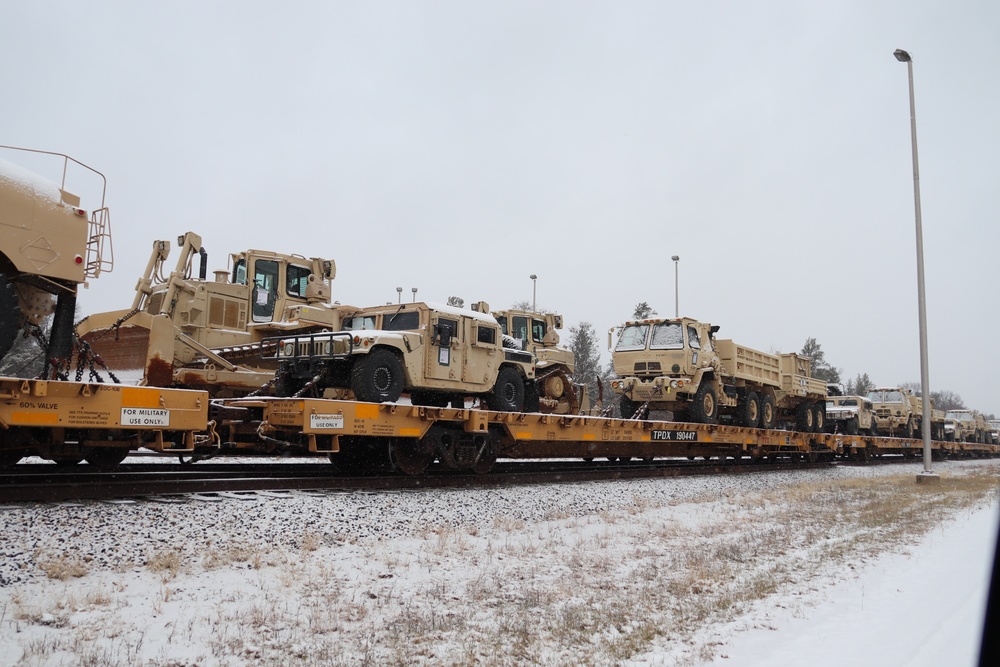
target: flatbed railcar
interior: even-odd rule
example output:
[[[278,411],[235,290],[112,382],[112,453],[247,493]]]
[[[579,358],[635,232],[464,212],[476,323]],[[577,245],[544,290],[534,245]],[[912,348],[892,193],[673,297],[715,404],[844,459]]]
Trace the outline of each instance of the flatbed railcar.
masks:
[[[214,445],[213,424],[208,420],[209,396],[205,391],[131,386],[113,384],[0,377],[0,465],[11,465],[27,455],[33,454],[62,464],[76,464],[83,460],[95,465],[110,466],[119,464],[131,450],[143,447],[156,451],[182,453]]]
[[[205,391],[78,382],[0,378],[0,465],[11,465],[30,453],[67,465],[84,461],[103,466],[114,465],[139,447],[167,454],[216,455],[264,447],[328,455],[333,463],[354,469],[363,468],[373,455],[383,455],[399,473],[420,475],[436,460],[448,467],[488,472],[497,459],[605,459],[618,460],[663,458],[831,460],[835,458],[866,460],[889,455],[917,458],[922,451],[922,441],[914,439],[772,430],[732,426],[587,416],[505,412],[312,398],[251,398],[212,400]],[[996,456],[1000,445],[936,441],[931,445],[935,458]]]

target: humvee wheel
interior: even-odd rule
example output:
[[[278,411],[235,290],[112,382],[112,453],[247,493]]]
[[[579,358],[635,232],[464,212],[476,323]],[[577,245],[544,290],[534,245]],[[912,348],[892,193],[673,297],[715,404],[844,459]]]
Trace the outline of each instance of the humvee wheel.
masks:
[[[776,410],[773,396],[769,394],[762,394],[760,402],[760,427],[764,429],[773,429],[776,421]]]
[[[435,455],[433,442],[429,440],[410,438],[394,437],[389,444],[389,453],[394,468],[405,475],[416,476],[424,473],[434,460]]]
[[[846,422],[845,429],[846,434],[851,435],[857,435],[859,431],[858,417],[852,417]]]
[[[6,274],[0,273],[0,358],[7,354],[15,340],[19,329],[20,315],[17,298],[9,281]]]
[[[525,392],[524,382],[519,374],[514,368],[504,367],[499,371],[493,391],[485,397],[490,410],[504,412],[521,412],[524,406]]]
[[[361,357],[354,363],[351,373],[351,387],[358,401],[379,403],[397,401],[401,395],[404,384],[404,376],[402,364],[396,355],[387,349],[377,349]]]
[[[718,407],[715,391],[710,387],[704,384],[694,396],[692,411],[694,421],[707,424],[712,424],[716,422],[718,415]]]

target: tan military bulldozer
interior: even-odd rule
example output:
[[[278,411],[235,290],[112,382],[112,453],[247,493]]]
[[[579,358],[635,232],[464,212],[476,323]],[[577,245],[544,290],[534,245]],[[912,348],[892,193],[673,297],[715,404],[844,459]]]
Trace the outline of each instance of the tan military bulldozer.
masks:
[[[261,341],[286,332],[298,333],[335,326],[338,316],[330,305],[331,281],[335,275],[334,261],[251,249],[230,255],[230,268],[214,271],[213,280],[207,280],[207,256],[200,236],[190,232],[178,238],[180,253],[174,270],[167,277],[162,273],[171,248],[168,241],[155,241],[146,270],[138,282],[131,309],[95,314],[84,319],[77,327],[86,363],[97,362],[120,375],[122,380],[151,386],[205,388],[215,397],[241,396],[256,390],[272,378],[277,365],[262,358]],[[194,258],[200,258],[198,272],[194,271]]]

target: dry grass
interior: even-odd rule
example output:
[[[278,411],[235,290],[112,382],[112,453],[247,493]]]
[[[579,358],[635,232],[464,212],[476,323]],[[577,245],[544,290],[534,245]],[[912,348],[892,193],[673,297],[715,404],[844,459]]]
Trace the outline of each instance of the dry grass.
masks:
[[[80,558],[61,554],[59,555],[36,555],[36,561],[39,567],[49,579],[63,580],[84,577],[89,571],[88,565]]]
[[[596,510],[587,516],[563,517],[555,510],[539,522],[499,517],[488,528],[428,527],[409,540],[330,541],[316,533],[305,533],[291,556],[262,545],[230,543],[204,552],[203,570],[229,567],[242,584],[228,587],[209,604],[200,602],[168,631],[181,644],[202,641],[202,654],[232,656],[235,662],[259,665],[616,665],[658,646],[678,646],[671,664],[696,665],[715,657],[719,647],[696,633],[710,624],[733,619],[773,595],[810,587],[830,562],[857,565],[868,556],[903,549],[955,513],[995,501],[1000,493],[1000,467],[985,465],[941,480],[940,486],[917,485],[909,475],[804,484],[757,494],[736,494],[684,503],[662,503],[634,495],[622,511]],[[129,614],[129,600],[119,591],[74,599],[66,596],[33,605],[12,596],[9,622],[44,626],[46,633],[25,648],[30,664],[43,664],[59,651],[71,651],[80,664],[169,665],[143,654],[143,616],[90,623],[90,628],[120,625],[112,642],[100,644],[70,619],[77,612]],[[210,583],[217,575],[209,571],[186,572],[178,552],[164,551],[149,556],[147,569],[161,577],[160,596],[150,602],[156,615],[171,605],[194,604],[184,596],[193,576]],[[80,576],[64,558],[38,558],[52,569],[52,578]]]

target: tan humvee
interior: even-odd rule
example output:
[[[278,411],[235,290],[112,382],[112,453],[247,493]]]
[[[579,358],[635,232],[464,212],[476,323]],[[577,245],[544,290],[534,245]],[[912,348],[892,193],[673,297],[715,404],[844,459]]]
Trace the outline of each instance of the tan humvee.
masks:
[[[844,433],[850,435],[855,435],[862,433],[874,436],[878,436],[878,424],[873,403],[865,397],[859,396],[829,396],[826,405],[827,430],[832,433]]]
[[[715,424],[722,417],[734,424],[751,427],[772,428],[792,422],[798,431],[819,432],[825,429],[826,383],[811,377],[810,359],[793,353],[773,355],[741,346],[730,340],[716,340],[713,335],[720,328],[688,318],[675,319],[655,319],[627,322],[619,328],[618,343],[612,346],[614,329],[609,332],[608,342],[617,379],[612,382],[612,389],[618,396],[623,418],[631,419],[642,406],[673,411],[675,420]]]
[[[369,402],[395,402],[406,391],[415,405],[465,407],[465,397],[483,398],[490,409],[501,411],[522,411],[525,403],[525,385],[535,380],[534,358],[530,352],[504,347],[501,327],[488,313],[434,304],[418,302],[357,309],[341,308],[341,331],[276,338],[276,358],[280,362],[273,391],[280,396],[303,395],[307,392],[331,398],[349,398]]]
[[[78,285],[112,268],[109,213],[104,202],[104,175],[66,155],[7,146],[0,147],[18,153],[25,160],[36,159],[40,156],[57,156],[61,158],[62,182],[57,185],[28,170],[0,159],[0,358],[9,351],[19,331],[26,325],[39,325],[46,316],[55,312],[47,358],[69,359],[72,339],[72,329]],[[89,212],[81,206],[81,197],[66,190],[70,163],[89,171],[100,179],[99,191],[100,205]]]
[[[946,441],[967,442],[988,444],[992,439],[991,430],[982,413],[975,410],[965,409],[947,410],[944,428]]]
[[[492,312],[504,335],[516,340],[520,348],[536,355],[536,379],[533,391],[537,399],[537,406],[531,400],[525,410],[561,414],[584,414],[590,406],[587,393],[582,386],[574,384],[573,378],[575,361],[573,351],[559,345],[560,339],[557,329],[563,329],[563,319],[561,315],[550,313],[539,313],[522,310],[509,309]],[[477,311],[480,304],[473,304],[472,309]]]
[[[273,377],[276,364],[261,362],[260,341],[282,331],[306,331],[339,325],[339,316],[329,303],[335,268],[334,261],[256,250],[230,254],[230,269],[214,271],[214,280],[207,280],[207,256],[199,235],[189,232],[177,239],[181,251],[175,268],[166,279],[161,278],[170,249],[170,241],[155,241],[144,275],[139,279],[131,309],[90,315],[77,326],[78,332],[111,370],[140,377],[144,385],[157,386],[194,387],[208,390],[215,396],[238,396],[256,389]],[[195,258],[201,258],[197,273],[194,267]]]
[[[881,387],[869,390],[867,397],[874,405],[878,422],[878,428],[883,434],[913,439],[922,437],[923,411],[923,398],[915,395],[912,390],[901,387]],[[945,416],[943,411],[934,409],[931,401],[931,439],[940,441],[945,435]]]

